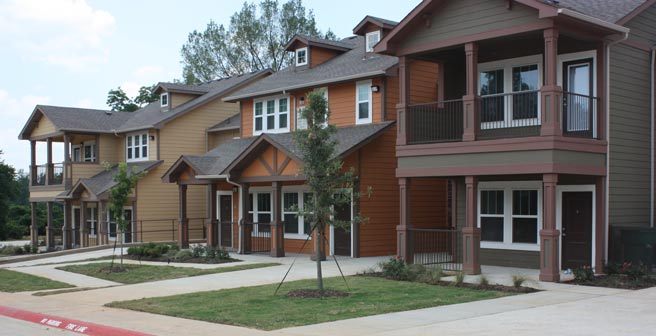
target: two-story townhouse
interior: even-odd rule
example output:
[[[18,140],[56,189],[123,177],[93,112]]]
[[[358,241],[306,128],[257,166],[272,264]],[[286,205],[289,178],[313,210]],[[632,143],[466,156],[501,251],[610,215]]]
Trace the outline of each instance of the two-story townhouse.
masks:
[[[240,102],[241,112],[239,139],[223,143],[203,156],[183,155],[162,179],[166,182],[177,182],[182,190],[186,185],[209,184],[215,197],[210,205],[215,221],[210,239],[213,244],[235,248],[242,252],[267,252],[273,256],[312,251],[314,245],[309,243],[309,224],[292,210],[296,207],[301,208],[310,196],[300,169],[303,163],[293,140],[292,130],[307,127],[300,115],[308,92],[319,90],[327,98],[330,114],[328,122],[337,126],[338,153],[344,162],[344,169],[354,169],[359,181],[354,190],[363,195],[350,206],[336,211],[342,220],[352,220],[355,212],[367,219],[361,223],[353,223],[350,230],[330,228],[324,252],[355,257],[394,254],[396,249],[396,229],[399,208],[395,174],[396,164],[394,149],[396,134],[394,127],[399,84],[397,58],[373,53],[374,47],[397,23],[367,15],[354,29],[355,36],[335,41],[296,35],[285,47],[294,57],[293,65],[231,94],[223,100]],[[428,62],[417,61],[414,71],[426,81],[425,86],[413,88],[413,96],[420,102],[436,100],[437,94],[437,67]],[[446,201],[446,184],[440,180],[427,190],[433,194],[433,199]],[[441,187],[444,192],[434,193]]]
[[[105,244],[115,241],[117,237],[117,226],[108,210],[109,191],[115,184],[113,179],[119,162],[126,162],[131,173],[143,174],[125,208],[126,216],[130,223],[124,235],[125,242],[176,240],[178,194],[176,188],[161,183],[160,176],[183,153],[204,154],[216,136],[206,132],[208,126],[228,119],[239,111],[239,104],[221,101],[227,94],[269,74],[268,70],[211,81],[198,85],[185,85],[174,83],[159,83],[155,89],[160,99],[132,113],[37,105],[20,134],[19,139],[29,140],[31,144],[30,199],[32,206],[31,240],[34,245],[38,244],[36,202],[47,203],[46,244],[49,250],[60,244],[64,249]],[[206,201],[207,193],[204,187],[190,188],[189,197],[196,204],[189,210],[194,219],[191,224],[194,238],[201,239],[205,236]],[[53,145],[56,141],[63,144],[64,158],[56,164],[53,160]],[[57,203],[63,206],[64,223],[54,223],[52,212]],[[46,142],[46,158],[37,158],[37,142]],[[37,159],[44,159],[42,165]]]
[[[610,238],[612,228],[653,228],[654,210],[654,51],[656,16],[655,1],[633,0],[586,1],[582,0],[543,1],[525,0],[424,0],[375,46],[376,52],[399,57],[400,97],[396,154],[398,158],[397,174],[401,201],[398,255],[408,261],[421,263],[442,258],[457,263],[466,273],[479,274],[482,264],[540,269],[540,280],[559,281],[561,269],[591,266],[600,273],[606,260],[623,257],[609,255],[609,245],[622,243]],[[418,229],[412,215],[417,209],[411,201],[419,180],[427,178],[447,180],[455,187],[449,192],[456,229],[448,230],[436,225],[431,229]],[[422,85],[422,79],[408,69],[407,64],[416,59],[433,62],[441,69],[438,100],[425,104],[414,104],[410,97],[413,85]],[[642,252],[647,257],[654,254],[653,248]],[[439,241],[445,234],[452,238]]]

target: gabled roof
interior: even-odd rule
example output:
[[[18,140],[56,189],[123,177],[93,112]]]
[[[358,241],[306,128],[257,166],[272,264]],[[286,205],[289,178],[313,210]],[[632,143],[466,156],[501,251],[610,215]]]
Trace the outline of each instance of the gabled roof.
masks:
[[[196,108],[228,94],[232,91],[270,74],[271,70],[267,69],[250,73],[212,81],[196,85],[197,90],[207,92],[168,111],[162,111],[158,102],[153,102],[134,112],[120,112],[103,110],[53,106],[37,105],[20,134],[18,139],[28,139],[31,132],[41,117],[45,116],[54,124],[58,132],[68,131],[75,132],[104,133],[120,133],[159,127],[172,120],[183,115]],[[161,88],[174,86],[181,87],[185,85],[170,83],[160,83]]]
[[[367,24],[373,24],[381,28],[390,30],[394,28],[398,23],[398,22],[368,15],[360,21],[353,30],[353,33],[357,35],[364,35],[363,27],[364,29]]]
[[[399,59],[393,56],[371,54],[365,57],[364,36],[354,36],[341,41],[350,45],[352,49],[325,62],[311,68],[301,70],[294,67],[288,67],[236,91],[223,99],[227,101],[233,101],[260,96],[275,94],[292,90],[317,87],[332,83],[368,78],[385,75],[389,69],[397,65]]]
[[[156,86],[154,90],[155,93],[162,91],[184,93],[201,95],[210,91],[207,87],[201,87],[197,85],[189,85],[178,83],[163,82],[159,82]]]
[[[244,139],[236,139],[228,141],[202,156],[181,156],[169,169],[162,178],[166,182],[173,182],[172,176],[184,166],[192,167],[198,179],[216,179],[229,174],[231,169],[239,164],[241,160],[247,158],[250,153],[260,148],[262,144],[267,143],[278,148],[293,158],[299,161],[302,154],[294,142],[292,133],[270,134],[264,134]],[[334,137],[337,141],[337,147],[336,152],[339,157],[345,157],[357,149],[365,145],[395,123],[391,121],[387,122],[338,128]]]
[[[114,178],[118,171],[118,164],[107,170],[103,171],[89,178],[83,178],[77,181],[75,185],[71,189],[63,198],[72,198],[75,193],[79,192],[83,189],[86,189],[90,194],[96,198],[99,198],[104,193],[110,190],[115,185]],[[129,174],[137,174],[146,173],[151,169],[162,163],[164,161],[144,161],[142,162],[133,162],[127,163]]]
[[[238,113],[207,129],[207,132],[216,132],[230,130],[240,129],[241,118],[241,114],[239,113]]]
[[[597,18],[610,23],[616,23],[636,9],[644,3],[649,2],[646,0],[560,0],[553,6],[570,9],[589,16]]]
[[[308,46],[313,46],[340,51],[347,51],[353,49],[353,45],[349,43],[345,43],[341,41],[332,40],[309,36],[305,35],[298,34],[293,37],[290,40],[285,46],[285,50],[293,51],[292,47],[295,43],[300,42]]]

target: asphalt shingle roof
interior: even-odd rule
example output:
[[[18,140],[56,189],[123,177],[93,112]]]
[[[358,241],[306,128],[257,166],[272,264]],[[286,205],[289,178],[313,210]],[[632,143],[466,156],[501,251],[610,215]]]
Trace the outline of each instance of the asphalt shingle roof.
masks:
[[[230,117],[211,127],[206,131],[211,132],[215,132],[219,131],[228,130],[238,129],[240,128],[241,118],[241,114],[238,113]]]
[[[71,130],[91,131],[100,132],[106,132],[118,128],[132,116],[130,113],[114,112],[103,110],[76,108],[42,105],[37,105],[37,109],[41,110],[46,116],[57,128]]]
[[[226,142],[220,145],[209,152],[202,156],[184,156],[182,157],[191,163],[197,175],[219,175],[247,148],[258,138],[256,136],[243,139],[234,139]]]
[[[118,166],[116,165],[108,170],[103,171],[89,178],[83,178],[78,181],[91,191],[94,195],[99,195],[109,190],[115,185],[114,178],[118,171]],[[161,163],[163,161],[145,161],[141,162],[133,162],[127,163],[129,173],[136,174],[142,173]],[[75,187],[70,190],[73,191]]]
[[[224,99],[228,101],[276,93],[288,90],[314,87],[339,80],[365,78],[381,74],[398,63],[398,58],[391,56],[368,53],[365,58],[364,36],[355,36],[341,41],[349,44],[354,48],[348,51],[312,68],[297,69],[292,66],[281,70],[269,76],[237,90]]]
[[[550,1],[546,2],[558,7],[570,9],[592,17],[594,17],[608,22],[615,23],[629,14],[647,0],[561,0],[556,3]]]

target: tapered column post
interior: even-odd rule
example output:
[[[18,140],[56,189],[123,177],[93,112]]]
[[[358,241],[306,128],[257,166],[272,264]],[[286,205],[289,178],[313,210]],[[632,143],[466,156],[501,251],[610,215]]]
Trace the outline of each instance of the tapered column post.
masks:
[[[558,174],[543,174],[543,227],[540,231],[540,273],[539,277],[540,281],[558,282],[560,278],[559,253],[559,241],[560,233],[557,229],[556,224],[556,190],[558,179]]]
[[[54,169],[52,157],[52,140],[51,138],[47,138],[46,142],[47,146],[47,154],[46,175],[46,179],[45,184],[48,185],[52,184],[54,179]]]
[[[68,190],[72,187],[71,168],[70,144],[70,137],[68,134],[64,134],[63,139],[64,137],[64,156],[63,173],[63,177],[62,175],[64,185],[66,190]]]
[[[284,257],[284,230],[281,212],[281,182],[272,182],[273,200],[273,207],[272,211],[273,215],[271,226],[271,250],[270,255],[273,257]]]
[[[476,176],[466,176],[465,180],[466,188],[466,202],[465,225],[462,231],[463,235],[463,271],[467,274],[480,274],[481,270],[479,257],[480,253],[480,244],[481,232],[477,225],[478,193],[478,180]]]
[[[30,185],[36,185],[37,176],[36,155],[36,141],[34,140],[30,140]]]
[[[182,248],[188,248],[189,246],[188,218],[187,215],[187,185],[179,185],[179,212],[178,235],[178,245]]]
[[[107,206],[106,201],[99,201],[98,204],[98,222],[97,237],[98,237],[97,241],[100,245],[104,245],[109,243],[109,225],[107,219]],[[111,217],[109,220],[113,220]]]
[[[596,253],[594,262],[595,266],[595,273],[600,274],[604,273],[604,265],[605,263],[603,250],[604,251],[608,250],[605,244],[605,238],[608,233],[607,231],[606,214],[606,190],[607,176],[599,176],[596,178],[595,189],[595,204],[596,216],[595,214],[596,221],[594,224],[595,239],[594,243]]]
[[[399,179],[400,213],[399,224],[396,229],[397,231],[397,256],[407,263],[413,263],[414,259],[414,249],[411,229],[413,224],[410,221],[410,204],[409,200],[410,196],[410,178],[403,177]]]
[[[73,236],[71,222],[72,224],[71,211],[71,200],[65,200],[63,207],[63,216],[64,222],[62,226],[62,244],[64,250],[72,248],[72,240]]]
[[[241,207],[240,211],[242,219],[239,224],[239,239],[238,254],[245,254],[250,253],[251,247],[252,218],[249,212],[250,206],[250,197],[249,184],[243,184],[241,188]]]
[[[81,247],[87,247],[88,245],[88,236],[89,232],[88,231],[86,213],[87,206],[87,202],[85,201],[81,201],[80,204],[80,215],[79,232],[80,236],[79,239],[79,243]]]
[[[35,202],[30,202],[31,215],[30,236],[31,244],[33,248],[38,248],[38,224],[37,205],[39,205]]]
[[[465,44],[466,81],[466,94],[463,98],[463,141],[475,141],[480,128],[479,113],[480,98],[478,94],[478,89],[477,85],[478,81],[478,45],[473,42]]]
[[[218,201],[216,184],[211,183],[208,189],[209,191],[207,208],[209,209],[208,214],[209,214],[207,224],[207,242],[208,246],[218,246],[221,240],[216,238],[220,238],[221,233],[217,207],[219,206]]]
[[[409,81],[410,73],[410,67],[408,63],[409,59],[405,56],[401,56],[398,63],[399,79],[399,101],[397,105],[397,145],[406,145],[408,142],[408,122],[410,117],[408,114],[407,107],[409,103],[410,79]]]
[[[541,135],[548,136],[553,136],[562,135],[561,119],[562,103],[562,88],[557,85],[557,67],[558,41],[559,33],[556,28],[550,28],[543,31],[544,41],[544,51],[545,57],[544,71],[545,81],[540,91],[542,108],[541,125]]]
[[[46,237],[46,247],[48,251],[52,251],[55,247],[55,243],[54,239],[55,229],[53,221],[53,202],[46,202],[47,214]]]

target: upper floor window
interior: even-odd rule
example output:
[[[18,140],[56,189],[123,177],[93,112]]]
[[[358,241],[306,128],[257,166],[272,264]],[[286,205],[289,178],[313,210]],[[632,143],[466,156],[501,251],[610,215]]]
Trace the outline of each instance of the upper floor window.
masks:
[[[302,48],[296,49],[295,54],[296,65],[298,66],[307,65],[308,63],[308,49],[309,48],[306,47]]]
[[[278,97],[274,98],[266,98],[254,101],[254,110],[253,114],[254,118],[253,125],[253,131],[254,135],[258,135],[262,133],[280,133],[289,131],[289,97]]]
[[[366,52],[373,52],[374,47],[380,40],[381,36],[380,31],[373,31],[366,34]]]
[[[168,93],[163,93],[160,95],[160,99],[161,107],[165,107],[168,106],[169,102],[169,97]]]
[[[72,145],[73,162],[96,162],[96,146],[95,141],[89,141],[83,143],[79,145]]]
[[[148,133],[143,133],[139,134],[130,135],[126,136],[126,161],[144,161],[148,160]]]
[[[364,124],[372,122],[372,95],[371,90],[372,80],[357,82],[356,87],[356,124]]]
[[[297,109],[297,115],[296,128],[299,129],[307,129],[308,126],[307,119],[303,117],[303,113],[302,113],[306,106],[302,106]],[[319,88],[314,91],[320,92],[322,93],[327,103],[328,101],[328,88],[326,87],[322,87],[324,88]],[[328,121],[326,118],[326,121],[323,126],[328,125]]]

